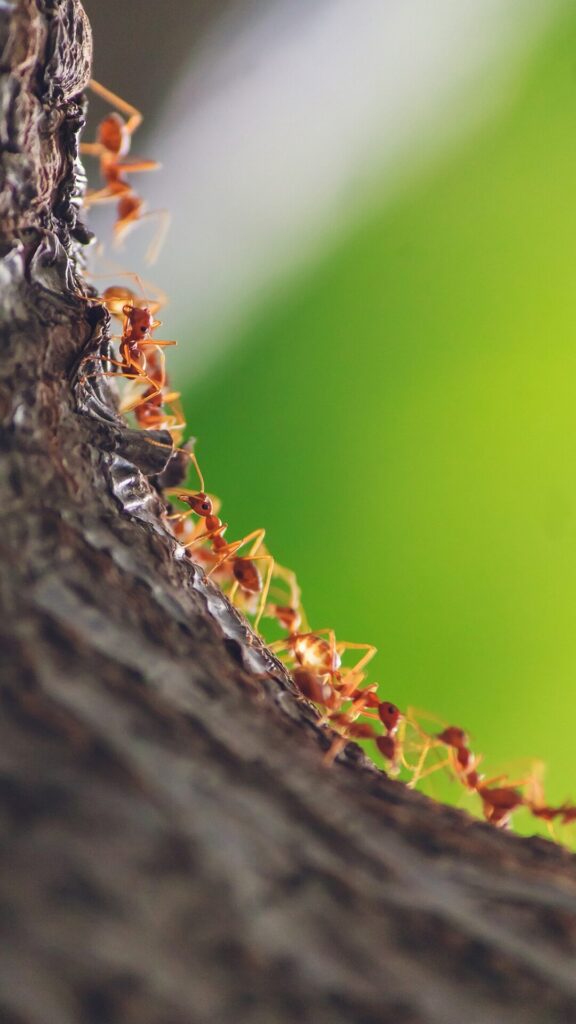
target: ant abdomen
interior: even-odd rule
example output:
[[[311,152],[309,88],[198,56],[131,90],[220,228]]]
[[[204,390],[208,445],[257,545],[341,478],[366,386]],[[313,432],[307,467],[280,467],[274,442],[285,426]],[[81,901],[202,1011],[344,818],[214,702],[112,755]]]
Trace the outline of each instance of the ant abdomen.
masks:
[[[233,560],[232,569],[234,577],[241,589],[253,594],[261,593],[262,585],[262,579],[254,562],[247,558],[238,557]]]
[[[302,667],[296,667],[292,672],[292,677],[294,682],[303,696],[316,703],[329,707],[333,706],[335,695],[334,690],[327,676],[320,675]]]

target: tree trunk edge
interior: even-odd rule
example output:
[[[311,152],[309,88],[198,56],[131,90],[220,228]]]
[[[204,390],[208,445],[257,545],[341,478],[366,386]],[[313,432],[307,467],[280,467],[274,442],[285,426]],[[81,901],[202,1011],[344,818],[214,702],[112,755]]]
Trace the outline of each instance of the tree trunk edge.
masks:
[[[385,778],[352,743],[331,770],[321,763],[329,738],[318,728],[315,712],[297,697],[286,673],[214,587],[208,587],[160,522],[160,497],[148,479],[163,471],[167,456],[118,418],[105,381],[81,384],[78,360],[109,343],[106,311],[86,301],[82,249],[91,236],[78,218],[85,181],[77,146],[91,61],[89,24],[79,0],[21,0],[0,10],[0,278],[3,300],[0,316],[0,511],[2,672],[0,679],[0,1018],[8,1024],[233,1024],[437,1022],[576,1022],[576,873],[574,856],[543,839],[526,840],[491,828]]]

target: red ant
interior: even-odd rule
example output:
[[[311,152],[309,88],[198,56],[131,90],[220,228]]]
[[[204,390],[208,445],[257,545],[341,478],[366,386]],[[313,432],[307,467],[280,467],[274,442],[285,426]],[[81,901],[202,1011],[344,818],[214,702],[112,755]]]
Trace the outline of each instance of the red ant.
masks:
[[[164,363],[157,348],[153,347],[146,352],[146,371],[144,375],[127,374],[133,388],[125,392],[120,405],[120,413],[134,412],[137,423],[143,429],[166,430],[171,433],[175,444],[182,442],[185,420],[179,401],[180,394],[169,390]],[[140,310],[145,315],[154,316],[165,303],[167,297],[155,287],[158,298],[153,300],[141,298],[127,286],[112,285],[106,288],[97,300],[108,309],[111,315],[125,322],[127,310]],[[143,283],[137,274],[124,272],[123,276],[134,278],[143,292]],[[150,338],[150,345],[163,347],[177,342],[163,342]],[[133,395],[134,387],[143,383],[148,385],[144,391]],[[125,369],[135,370],[136,366],[129,366],[129,359],[124,359]],[[160,326],[161,321],[151,321],[150,330]],[[167,404],[172,410],[169,414],[163,409]]]
[[[447,726],[436,736],[431,738],[432,742],[440,743],[448,748],[449,756],[447,763],[451,765],[456,776],[467,789],[476,791],[481,779],[477,769],[481,759],[470,750],[467,734],[463,729],[457,726]],[[428,771],[434,771],[443,764],[434,767]],[[425,777],[421,773],[420,778]]]
[[[507,776],[499,776],[485,781],[477,770],[481,759],[471,751],[466,731],[457,726],[448,726],[434,736],[426,736],[422,755],[410,784],[412,786],[429,774],[449,764],[452,768],[456,777],[467,790],[478,794],[481,800],[485,819],[495,825],[503,826],[507,824],[512,813],[521,806],[526,805],[526,800],[519,788],[523,783],[508,783],[503,786],[494,786],[498,781],[505,780]],[[421,768],[427,752],[436,744],[441,744],[448,748],[448,759],[423,772]]]
[[[254,626],[257,631],[264,610],[274,567],[274,558],[269,554],[261,551],[265,535],[265,529],[255,530],[240,540],[229,543],[223,538],[228,526],[215,514],[212,499],[204,492],[203,488],[198,492],[178,490],[166,493],[172,493],[189,506],[190,511],[186,513],[178,513],[172,518],[178,521],[194,512],[203,521],[205,528],[204,532],[195,535],[185,546],[189,549],[200,541],[207,541],[211,546],[216,559],[212,569],[207,573],[208,577],[217,573],[221,566],[229,562],[234,579],[233,594],[238,587],[247,595],[260,595]],[[268,565],[264,582],[255,562],[264,562]],[[236,553],[250,541],[252,544],[246,556],[241,556]]]
[[[79,149],[82,153],[98,157],[100,161],[100,173],[105,185],[101,189],[89,191],[84,199],[86,207],[118,200],[117,219],[114,228],[115,239],[119,242],[136,222],[155,217],[161,221],[159,230],[148,251],[148,258],[151,263],[158,254],[169,220],[168,211],[162,210],[144,213],[144,203],[126,179],[126,174],[154,170],[160,166],[157,161],[137,159],[129,160],[120,159],[129,152],[132,135],[142,122],[142,114],[134,107],[93,79],[89,83],[93,92],[128,116],[127,121],[118,112],[112,112],[103,119],[98,128],[97,141],[90,143],[82,143]]]
[[[325,758],[331,762],[349,739],[374,739],[381,752],[391,763],[392,770],[397,770],[400,753],[400,743],[396,735],[402,715],[396,705],[378,699],[376,683],[361,689],[365,667],[377,651],[373,645],[337,641],[332,629],[300,632],[301,616],[297,599],[287,606],[273,605],[269,610],[289,632],[288,637],[271,645],[271,649],[279,653],[287,653],[292,663],[291,676],[302,695],[325,708],[325,722],[343,731],[341,736],[333,742]],[[341,672],[341,656],[350,649],[365,652],[356,665]],[[360,716],[381,721],[387,732],[380,737],[369,721],[357,722]],[[349,706],[345,712],[340,709],[348,702]],[[368,708],[376,709],[377,713],[367,711]]]
[[[349,709],[344,712],[339,711],[329,712],[326,718],[327,723],[342,733],[332,743],[325,757],[326,762],[331,763],[350,739],[371,740],[375,742],[380,752],[389,763],[388,774],[395,774],[399,771],[402,745],[397,733],[403,716],[395,704],[388,701],[380,701],[375,691],[371,689],[366,692],[358,691],[358,698],[353,700]],[[366,718],[378,720],[385,726],[385,734],[379,734],[369,722],[356,720],[360,715]],[[376,708],[377,714],[365,711],[367,705]]]
[[[323,629],[315,631],[299,632],[299,624],[294,631],[289,632],[287,637],[270,645],[272,651],[287,654],[295,664],[292,672],[293,676],[297,675],[303,685],[307,679],[310,699],[317,700],[312,694],[315,690],[327,694],[327,685],[331,687],[332,695],[329,701],[325,699],[320,702],[329,707],[350,699],[363,677],[363,669],[378,651],[375,646],[368,644],[337,641],[333,629]],[[349,650],[361,650],[365,652],[356,665],[341,672],[342,654]],[[288,619],[292,618],[292,631],[296,620],[291,615]]]
[[[116,367],[116,371],[105,372],[104,376],[121,376],[127,379],[148,385],[147,399],[161,393],[165,383],[165,373],[163,356],[160,360],[160,370],[152,353],[147,353],[148,348],[156,352],[160,358],[160,350],[165,347],[176,345],[176,341],[151,338],[152,333],[162,322],[154,319],[154,312],[158,307],[158,303],[149,303],[141,304],[128,289],[114,287],[107,290],[101,300],[114,315],[123,317],[123,330],[119,340],[120,360],[115,360],[104,356],[100,357],[101,361]],[[129,293],[130,297],[122,306],[120,315],[119,304],[121,291]],[[131,411],[143,400],[141,396],[137,401],[123,408],[123,412]],[[154,379],[148,371],[150,365],[154,374]],[[87,362],[94,357],[90,356],[83,361]]]

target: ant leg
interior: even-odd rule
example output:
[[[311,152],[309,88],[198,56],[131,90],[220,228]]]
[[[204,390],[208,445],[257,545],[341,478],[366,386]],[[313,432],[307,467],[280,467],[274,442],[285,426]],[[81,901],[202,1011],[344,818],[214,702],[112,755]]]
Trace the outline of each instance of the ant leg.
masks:
[[[157,160],[133,159],[134,160],[119,161],[117,165],[118,169],[124,173],[135,173],[153,171],[161,168],[161,164]]]
[[[145,255],[146,261],[149,265],[155,263],[162,248],[171,220],[171,214],[166,208],[142,213],[138,212],[127,216],[116,222],[114,229],[115,243],[119,245],[131,228],[145,220],[158,220],[158,227],[148,248]]]
[[[89,191],[86,194],[83,201],[84,208],[87,209],[94,205],[109,203],[115,201],[124,194],[131,191],[130,186],[126,184],[117,183],[113,188],[106,186],[100,189]]]
[[[272,577],[275,562],[271,555],[257,555],[252,559],[255,561],[260,560],[268,562],[268,570],[266,575],[254,624],[254,630],[258,631],[261,619],[263,615]]]
[[[171,215],[168,210],[163,209],[145,214],[140,220],[154,217],[158,219],[158,227],[151,243],[150,244],[146,253],[146,262],[150,265],[155,263],[162,249],[171,221]]]
[[[269,566],[268,571],[262,591],[261,597],[256,617],[254,621],[254,629],[258,633],[261,620],[263,616],[272,578],[274,566],[274,559],[270,556],[258,556],[269,561]]]
[[[127,362],[123,362],[107,356],[88,355],[83,359],[81,365],[85,362],[96,360],[100,360],[104,365],[109,364],[127,372],[115,373],[116,372],[109,373],[105,372],[101,375],[108,377],[122,377],[134,381],[141,381],[156,389],[158,386],[156,382],[142,371],[136,363]],[[83,382],[96,374],[91,374],[86,377],[79,379]]]
[[[426,759],[429,753],[436,745],[437,741],[417,727],[417,731],[421,736],[423,743],[420,750],[420,755],[415,766],[407,760],[404,750],[402,756],[402,765],[413,774],[408,784],[410,788],[414,788],[425,774],[423,770]],[[414,724],[409,717],[409,709],[407,709],[405,723]],[[436,771],[436,766],[432,769]]]
[[[175,340],[159,340],[150,338],[149,340],[139,341],[138,344],[140,348],[147,347],[156,346],[161,348],[175,346],[179,343]]]
[[[430,746],[424,748],[420,759],[414,770],[414,774],[407,784],[409,788],[414,788],[419,782],[445,767],[450,767],[452,763],[449,757],[430,766],[425,771],[421,770],[426,758],[432,747]],[[409,770],[413,769],[404,758],[404,766]]]
[[[179,400],[180,394],[175,392],[165,397],[164,404],[169,405],[172,411],[173,426],[169,429],[180,431],[180,436],[177,443],[181,444],[187,424],[185,415]]]
[[[104,150],[104,148],[101,143],[87,143],[81,142],[79,148],[80,153],[88,155],[97,156],[101,156]]]
[[[254,540],[254,543],[245,558],[251,558],[258,553],[265,536],[265,529],[260,528],[247,535],[239,541],[232,542],[227,548],[225,555],[219,560],[208,575],[217,570],[223,562],[235,556],[242,547],[250,541]]]
[[[92,361],[99,361],[104,365],[109,364],[125,370],[129,369],[126,363],[107,357],[99,355],[89,355],[84,358],[80,364],[79,368],[86,363]],[[97,375],[95,370],[94,373],[84,376],[78,378],[80,383],[85,383],[85,381]],[[127,374],[118,374],[120,376],[125,376],[129,379],[137,379],[138,374],[131,375]],[[116,376],[116,374],[102,374],[106,376]]]
[[[120,409],[121,414],[125,414],[133,411],[141,405],[157,397],[157,395],[161,394],[161,388],[156,385],[155,383],[151,382],[152,386],[156,389],[153,393],[141,396],[126,405],[121,404]]]
[[[283,652],[287,654],[291,653],[291,648],[289,642],[289,638],[282,638],[267,645],[273,653],[281,654]]]
[[[96,280],[115,278],[129,278],[135,281],[140,292],[142,301],[153,316],[168,304],[168,297],[162,289],[148,281],[143,281],[139,274],[123,270],[111,260],[103,261],[112,268],[108,273],[98,274],[90,273],[90,278]],[[105,291],[113,293],[99,297],[102,302],[113,315],[123,318],[122,308],[133,297],[130,291],[123,295],[114,296],[114,285]],[[148,295],[155,296],[149,299]]]
[[[347,650],[363,650],[366,652],[356,665],[346,671],[345,676],[343,690],[343,696],[350,692],[355,688],[357,678],[368,663],[377,654],[377,648],[373,645],[361,643],[339,642],[337,645],[337,650],[339,654]],[[350,676],[350,682],[347,681]]]
[[[143,116],[139,110],[110,90],[105,87],[95,80],[91,78],[89,85],[93,92],[105,101],[110,103],[119,110],[128,115],[128,120],[125,126],[126,132],[130,135],[137,129],[142,122]]]
[[[165,386],[167,377],[166,368],[165,356],[162,349],[166,347],[176,346],[178,343],[174,340],[164,341],[166,340],[156,340],[151,338],[139,343],[139,347],[142,349],[149,347],[156,348],[160,363],[160,387],[163,388]],[[161,322],[155,320],[152,329]]]
[[[167,392],[163,397],[163,404],[168,405],[172,405],[177,402],[180,397],[181,393],[177,392]]]
[[[302,605],[301,589],[298,583],[296,574],[291,570],[284,567],[276,563],[274,573],[274,577],[286,584],[289,590],[289,606],[296,611],[297,611],[300,617],[300,627],[309,630],[309,626],[305,612]],[[285,596],[282,595],[282,603],[285,603]]]
[[[323,762],[329,766],[332,765],[337,756],[345,747],[350,740],[346,737],[338,734],[333,741],[330,747],[323,757]]]
[[[200,486],[200,491],[204,491],[204,480],[203,475],[201,471],[196,457],[194,453],[188,451],[185,448],[181,450],[186,452],[194,466],[197,474]]]

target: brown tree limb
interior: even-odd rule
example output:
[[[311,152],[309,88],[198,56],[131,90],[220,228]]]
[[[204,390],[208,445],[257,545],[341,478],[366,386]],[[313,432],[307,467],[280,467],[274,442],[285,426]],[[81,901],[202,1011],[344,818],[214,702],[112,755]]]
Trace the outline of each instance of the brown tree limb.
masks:
[[[83,182],[76,146],[90,66],[90,30],[78,0],[23,0],[0,4],[0,183],[2,304],[0,330],[0,641],[0,1019],[10,1024],[303,1024],[546,1022],[576,1022],[576,874],[574,857],[552,843],[505,834],[416,794],[378,772],[353,744],[330,770],[321,761],[329,739],[318,727],[314,710],[296,697],[288,676],[213,585],[208,585],[162,525],[160,497],[148,478],[162,471],[170,452],[122,424],[106,381],[80,382],[78,360],[108,344],[108,318],[103,308],[87,300],[81,269],[81,247],[90,237],[77,218]]]

